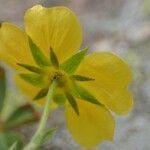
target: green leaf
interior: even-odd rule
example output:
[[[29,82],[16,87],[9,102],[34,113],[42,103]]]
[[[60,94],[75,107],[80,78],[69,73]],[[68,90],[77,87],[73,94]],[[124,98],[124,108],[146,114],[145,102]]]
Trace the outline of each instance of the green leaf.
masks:
[[[38,46],[34,43],[30,37],[29,38],[29,44],[32,55],[34,59],[38,66],[39,65],[41,67],[46,66],[50,66],[50,62],[49,61],[44,55]]]
[[[18,141],[14,142],[10,148],[7,150],[17,150],[17,142]]]
[[[41,89],[33,99],[34,100],[38,100],[46,96],[48,92],[48,88],[45,88]]]
[[[80,75],[71,75],[71,78],[78,81],[91,81],[95,80],[95,79],[88,77]]]
[[[38,115],[35,110],[30,104],[26,104],[26,105],[21,106],[14,111],[8,118],[5,122],[4,127],[4,128],[8,130],[8,129],[12,129],[18,127],[22,125],[30,122],[34,122],[38,120],[38,118],[39,120]]]
[[[50,59],[52,64],[55,68],[59,68],[59,62],[55,53],[52,47],[50,47]]]
[[[70,58],[66,60],[62,65],[61,63],[61,67],[60,65],[61,69],[62,69],[69,74],[73,74],[76,70],[83,59],[87,52],[88,48],[86,48],[82,50],[77,53]]]
[[[43,76],[38,74],[30,73],[31,74],[24,73],[19,74],[20,77],[27,82],[35,86],[39,87],[43,87],[45,84],[45,82]]]
[[[3,108],[5,98],[6,92],[6,78],[4,69],[0,67],[0,114]]]
[[[78,115],[79,115],[79,111],[77,103],[74,97],[68,92],[65,93],[65,94],[70,104],[76,113]]]
[[[81,99],[89,102],[97,105],[102,105],[91,93],[84,88],[76,84],[75,87],[75,88]]]
[[[56,129],[51,128],[49,129],[48,129],[44,132],[43,133],[41,136],[41,142],[40,140],[41,144],[39,145],[42,145],[46,142],[51,138],[52,138],[53,135],[56,130]]]
[[[43,73],[43,69],[33,66],[26,64],[17,63],[17,65],[18,65],[28,70],[29,71],[40,74]]]
[[[0,150],[9,150],[10,146],[11,146],[16,142],[17,142],[16,149],[14,150],[21,150],[23,147],[23,141],[21,136],[16,133],[12,132],[1,132],[0,135]]]

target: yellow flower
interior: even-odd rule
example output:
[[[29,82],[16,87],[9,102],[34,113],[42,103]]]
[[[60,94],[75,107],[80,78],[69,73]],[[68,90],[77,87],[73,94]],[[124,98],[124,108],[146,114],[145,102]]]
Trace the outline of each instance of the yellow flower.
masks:
[[[87,50],[79,51],[82,41],[82,30],[78,20],[72,11],[64,7],[45,8],[39,5],[36,5],[27,11],[24,18],[25,26],[25,31],[24,31],[12,24],[8,23],[2,23],[0,30],[0,57],[6,62],[17,70],[19,74],[15,79],[18,85],[25,94],[29,96],[31,100],[36,99],[36,103],[44,104],[45,100],[45,93],[47,92],[47,88],[55,77],[59,80],[58,88],[54,99],[53,106],[57,103],[63,103],[65,107],[67,125],[74,139],[81,145],[85,147],[92,147],[98,144],[104,140],[112,140],[114,135],[115,122],[111,112],[121,115],[128,113],[132,107],[132,96],[128,89],[128,86],[131,81],[131,73],[129,68],[123,60],[110,52],[97,52],[84,56],[86,51]],[[67,68],[72,60],[73,63],[71,67]],[[51,58],[51,64],[48,58],[49,54]],[[60,98],[65,101],[60,102],[59,99]]]

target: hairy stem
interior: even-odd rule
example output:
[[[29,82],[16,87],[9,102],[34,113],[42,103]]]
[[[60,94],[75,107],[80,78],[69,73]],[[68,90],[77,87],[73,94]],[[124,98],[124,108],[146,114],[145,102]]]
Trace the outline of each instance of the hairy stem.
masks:
[[[55,92],[56,87],[57,85],[56,81],[53,81],[50,87],[47,95],[45,107],[41,118],[40,123],[36,132],[27,146],[24,147],[23,150],[37,150],[41,144],[41,140],[42,140],[41,138],[43,134],[43,133],[45,130],[46,122],[47,122],[50,110],[50,103],[52,99]]]

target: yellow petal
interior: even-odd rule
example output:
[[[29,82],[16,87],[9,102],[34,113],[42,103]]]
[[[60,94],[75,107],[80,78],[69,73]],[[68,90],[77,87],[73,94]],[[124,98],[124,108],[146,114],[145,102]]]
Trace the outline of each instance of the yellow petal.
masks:
[[[19,28],[12,24],[7,23],[3,23],[0,29],[0,55],[1,59],[13,67],[17,69],[17,68],[21,68],[17,66],[16,63],[27,63],[32,64],[34,63],[31,55],[28,43],[28,40],[26,34],[21,30]]]
[[[133,104],[132,100],[132,96],[127,89],[129,84],[131,81],[132,77],[130,69],[124,61],[123,61],[117,56],[109,52],[100,52],[98,53],[94,53],[90,55],[87,56],[83,61],[77,71],[77,74],[88,76],[94,78],[95,80],[93,81],[81,83],[85,88],[93,93],[98,100],[104,104],[110,109],[118,114],[122,115],[127,113],[127,112],[131,110]]]
[[[112,109],[111,110],[119,114],[120,115],[124,115],[126,114],[132,109],[133,105],[133,98],[131,93],[126,89],[119,89],[121,90],[116,90],[113,94],[112,98],[109,99],[109,101],[107,101],[108,107]]]
[[[15,81],[17,85],[21,90],[23,93],[23,94],[27,96],[29,100],[33,102],[33,97],[34,99],[35,95],[37,95],[37,94],[40,90],[40,88],[38,87],[36,87],[23,80],[17,75],[15,77]],[[35,103],[36,103],[41,106],[44,106],[46,100],[45,98],[41,98],[41,99],[35,101]],[[53,101],[50,105],[50,107],[54,109],[55,108],[57,107],[55,103]]]
[[[44,52],[46,56],[49,56],[49,52],[50,46],[54,49],[57,56],[60,62],[64,61],[65,59],[69,57],[80,48],[80,46],[82,39],[82,32],[80,24],[78,20],[72,11],[67,8],[63,7],[59,7],[47,8],[43,7],[40,5],[36,5],[27,11],[25,15],[25,28],[27,33],[33,40]]]
[[[105,140],[112,140],[114,135],[115,122],[110,112],[103,107],[92,104],[78,99],[77,102],[78,102],[79,110],[80,115],[78,117],[70,105],[67,105],[66,107],[66,111],[67,123],[69,130],[76,141],[78,143],[84,147],[89,148],[93,147]]]

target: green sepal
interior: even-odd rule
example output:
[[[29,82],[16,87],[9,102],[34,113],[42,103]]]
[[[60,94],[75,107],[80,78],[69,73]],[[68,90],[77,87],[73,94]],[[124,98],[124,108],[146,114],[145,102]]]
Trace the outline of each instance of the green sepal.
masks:
[[[59,62],[55,53],[52,47],[50,47],[50,59],[52,64],[55,68],[59,68]]]
[[[78,105],[75,98],[72,96],[73,95],[68,92],[65,92],[66,98],[67,96],[68,101],[74,110],[77,115],[79,116],[79,110]]]
[[[33,99],[34,101],[35,99],[35,101],[40,99],[46,97],[46,96],[48,92],[48,88],[44,88],[40,90]]]
[[[80,75],[71,75],[70,77],[75,80],[78,81],[91,81],[95,80],[95,79],[88,77]]]
[[[31,84],[38,87],[42,87],[46,84],[42,75],[37,74],[33,73],[28,73],[30,74],[24,73],[20,73],[19,75],[22,79]]]
[[[26,64],[17,63],[17,65],[18,65],[24,68],[29,71],[40,74],[43,73],[43,69],[33,66]]]
[[[63,105],[64,104],[66,100],[66,96],[62,93],[60,94],[55,94],[53,98],[55,103],[59,105]]]
[[[76,84],[75,87],[75,89],[77,93],[81,99],[89,102],[97,105],[102,105],[89,91],[82,87]]]
[[[60,67],[62,67],[60,68],[66,72],[71,75],[72,74],[74,73],[83,59],[87,52],[88,48],[84,48],[86,49],[81,50],[77,53],[68,59],[63,63],[62,63]]]
[[[4,69],[0,67],[0,114],[3,108],[5,99],[6,91],[6,77]]]
[[[46,66],[50,66],[50,62],[49,61],[44,55],[40,49],[33,41],[29,36],[28,40],[29,38],[29,44],[32,55],[34,59],[38,66],[39,65],[41,67]]]

